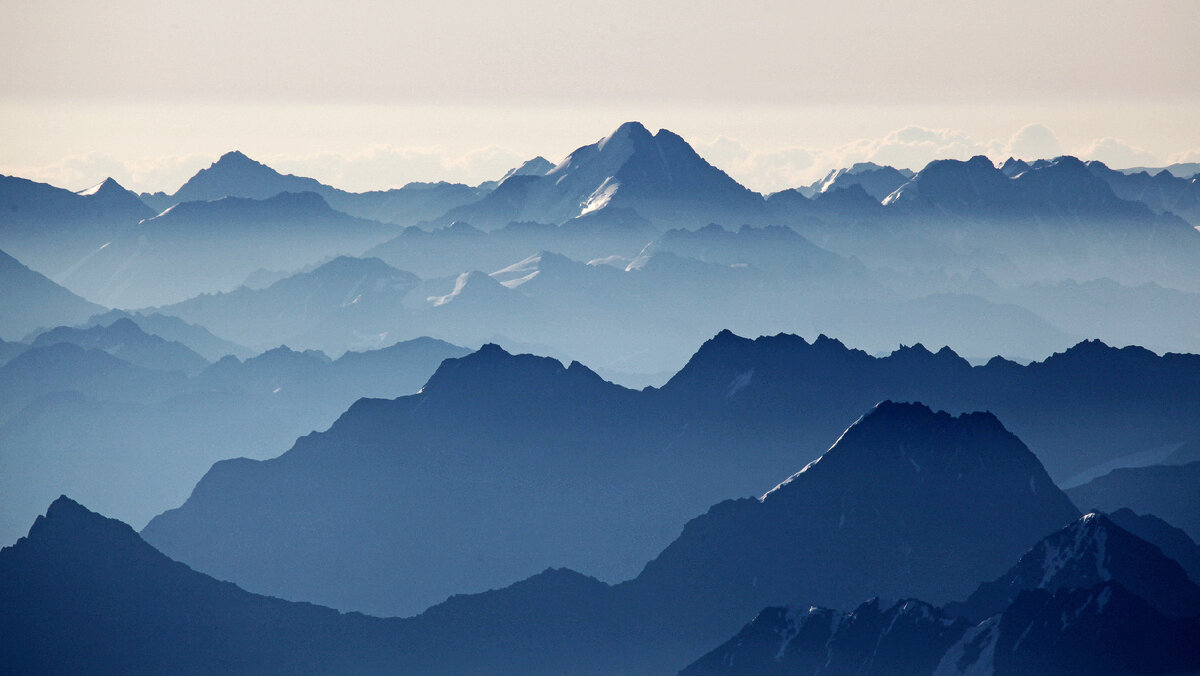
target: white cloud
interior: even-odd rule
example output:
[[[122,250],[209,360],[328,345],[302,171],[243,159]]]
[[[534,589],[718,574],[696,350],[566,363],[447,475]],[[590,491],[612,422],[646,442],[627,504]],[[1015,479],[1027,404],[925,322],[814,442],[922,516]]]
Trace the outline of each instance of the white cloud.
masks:
[[[1106,137],[1094,141],[1088,146],[1079,151],[1078,156],[1085,160],[1098,160],[1115,169],[1139,166],[1153,166],[1160,163],[1158,156],[1151,152],[1139,147],[1133,146],[1119,139]]]
[[[69,156],[49,165],[6,168],[2,172],[76,191],[90,187],[109,177],[133,191],[152,191],[161,190],[172,192],[198,170],[208,165],[215,159],[197,154],[174,156],[150,157],[124,161],[103,153],[89,153]]]
[[[723,137],[710,142],[695,142],[695,148],[708,160],[751,188],[765,193],[809,184],[821,178],[829,171],[865,161],[918,170],[933,160],[946,158],[965,159],[978,154],[987,154],[994,145],[978,141],[959,130],[930,128],[911,125],[894,131],[881,138],[861,139],[829,148],[791,147],[767,151],[751,151],[737,140]]]
[[[694,148],[710,163],[726,172],[740,182],[755,190],[773,191],[797,186],[810,182],[814,170],[816,156],[812,150],[800,147],[790,147],[764,152],[752,152],[739,141],[722,136],[711,142],[697,141],[693,143]]]
[[[455,154],[438,147],[406,148],[378,145],[353,153],[326,153],[307,155],[281,155],[257,158],[281,172],[313,177],[325,183],[351,191],[361,191],[394,188],[413,181],[443,181],[473,184],[500,178],[505,172],[530,158],[508,149],[494,146],[474,150],[461,154]]]
[[[1042,124],[1032,123],[1023,127],[1011,137],[994,159],[1001,160],[1013,157],[1029,161],[1054,158],[1063,154],[1062,147],[1055,133]]]
[[[1200,163],[1200,148],[1196,148],[1190,150],[1184,151],[1171,155],[1168,159],[1168,164],[1183,163]]]

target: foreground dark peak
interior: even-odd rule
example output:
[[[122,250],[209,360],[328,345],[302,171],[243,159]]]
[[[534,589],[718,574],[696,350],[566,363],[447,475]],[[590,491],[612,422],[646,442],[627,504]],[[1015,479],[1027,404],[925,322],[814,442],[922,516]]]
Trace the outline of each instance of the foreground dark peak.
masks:
[[[1200,588],[1193,583],[1179,564],[1162,553],[1159,548],[1120,527],[1103,513],[1092,512],[1039,542],[1028,552],[1004,576],[980,586],[965,603],[949,605],[947,610],[976,621],[1001,612],[1022,592],[1036,589],[1051,592],[1088,588],[1105,582],[1116,581],[1167,616],[1188,617],[1200,615]]]
[[[133,529],[123,522],[100,515],[68,497],[63,495],[52,502],[45,514],[37,517],[27,536],[18,541],[16,547],[63,548],[80,549],[99,548],[94,553],[100,557],[105,552],[114,552],[130,546],[149,549]]]
[[[233,150],[227,152],[219,157],[219,159],[210,166],[221,166],[225,167],[246,166],[264,167],[265,165],[250,158],[239,150]]]
[[[1200,636],[1200,618],[1167,618],[1150,607],[1145,601],[1118,583],[1108,582],[1089,587],[1052,593],[1042,590],[1024,591],[1001,613],[977,624],[956,619],[920,601],[906,600],[887,607],[871,601],[846,614],[815,607],[767,608],[735,636],[682,671],[683,676],[782,676],[799,673],[826,676],[840,674],[938,676],[985,674],[993,676],[1065,675],[1106,675],[1196,673],[1200,657],[1193,648]]]
[[[1077,519],[1080,514],[1050,479],[1033,454],[990,413],[950,414],[933,411],[923,404],[881,402],[843,433],[828,452],[760,498],[722,502],[687,524],[682,535],[647,566],[638,582],[672,587],[679,598],[706,597],[705,603],[738,605],[746,616],[770,604],[770,599],[791,599],[845,609],[867,597],[916,597],[939,603],[966,596],[982,580],[996,575],[1046,535]]]
[[[769,676],[791,674],[831,675],[836,674],[933,674],[943,656],[968,628],[966,621],[948,616],[935,607],[917,600],[908,599],[887,605],[874,598],[849,612],[817,607],[769,607],[760,613],[735,636],[682,671],[679,676]]]

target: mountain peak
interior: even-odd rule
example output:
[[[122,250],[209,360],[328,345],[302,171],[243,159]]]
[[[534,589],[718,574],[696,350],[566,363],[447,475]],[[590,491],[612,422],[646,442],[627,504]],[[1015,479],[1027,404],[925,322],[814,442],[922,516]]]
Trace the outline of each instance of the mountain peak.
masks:
[[[138,539],[136,533],[127,525],[117,520],[108,518],[91,511],[79,503],[64,495],[60,495],[47,509],[46,513],[37,517],[30,529],[27,537],[22,539],[27,543],[55,547],[80,547],[89,542],[98,543],[106,547],[113,547],[126,538]]]
[[[265,166],[249,157],[237,149],[222,154],[212,166],[222,165],[223,166],[240,165],[261,166]]]
[[[111,194],[124,194],[129,192],[112,177],[106,177],[103,181],[87,189],[75,193],[81,196],[89,196]]]
[[[606,145],[612,141],[629,139],[634,140],[643,140],[655,138],[654,136],[641,122],[635,121],[629,121],[622,124],[609,135],[600,141],[599,147],[602,151]]]
[[[764,503],[792,491],[789,485],[812,471],[827,477],[833,473],[844,479],[861,474],[863,467],[873,467],[875,489],[863,482],[860,489],[887,493],[896,491],[895,482],[912,481],[932,487],[948,482],[960,482],[969,475],[977,478],[982,473],[1008,475],[1005,482],[989,478],[993,485],[1026,485],[1035,496],[1041,491],[1050,494],[1056,490],[1048,475],[1031,451],[990,412],[971,412],[954,416],[944,411],[935,411],[923,403],[883,400],[846,429],[827,452],[762,496]],[[1068,503],[1062,496],[1063,507]]]
[[[1189,617],[1200,613],[1200,590],[1177,562],[1169,558],[1156,546],[1129,532],[1101,512],[1091,512],[1044,538],[1025,554],[1004,576],[981,585],[964,603],[951,605],[948,610],[972,619],[980,619],[1000,612],[1014,600],[1019,593],[1036,589],[1054,593],[1063,590],[1085,588],[1111,581],[1117,582],[1144,599],[1161,612],[1178,617]]]

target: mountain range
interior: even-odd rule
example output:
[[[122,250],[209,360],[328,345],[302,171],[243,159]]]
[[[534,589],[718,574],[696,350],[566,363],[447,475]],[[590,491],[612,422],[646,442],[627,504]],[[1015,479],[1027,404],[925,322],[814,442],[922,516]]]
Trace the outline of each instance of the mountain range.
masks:
[[[953,603],[941,608],[911,598],[888,604],[875,598],[846,613],[814,606],[768,607],[734,637],[680,672],[685,676],[750,674],[761,675],[800,673],[829,674],[1083,674],[1167,673],[1197,668],[1200,660],[1187,646],[1200,624],[1200,589],[1185,576],[1178,563],[1164,556],[1157,546],[1122,529],[1103,514],[1092,513],[1038,542],[1002,578],[982,584],[965,603]]]
[[[137,196],[109,177],[92,188],[79,193],[17,177],[0,176],[0,248],[42,273],[61,283],[66,283],[74,269],[107,243],[143,219],[153,217],[155,212],[139,200]]]
[[[259,267],[294,269],[324,256],[359,252],[390,237],[397,226],[356,218],[334,210],[316,193],[283,193],[261,200],[227,197],[212,201],[184,202],[139,223],[122,234],[71,273],[74,284],[93,290],[90,295],[113,307],[134,308],[181,300],[203,292],[233,289]]]
[[[53,330],[0,367],[0,497],[0,540],[16,537],[52,496],[68,491],[137,526],[185,499],[212,462],[234,456],[265,458],[280,454],[301,434],[327,427],[357,399],[366,396],[396,396],[417,391],[444,358],[464,355],[468,350],[428,338],[400,343],[375,351],[346,353],[335,361],[318,352],[300,353],[282,346],[244,361],[228,355],[188,378],[183,372],[205,361],[186,348],[141,331],[131,319],[121,319],[107,326]]]
[[[855,542],[871,547],[880,531],[824,525],[821,537],[832,549],[764,532],[738,532],[736,515],[744,501],[717,506],[685,528],[681,536],[634,580],[612,587],[568,570],[547,570],[501,590],[456,596],[410,619],[379,619],[257,596],[173,562],[149,546],[125,525],[90,512],[68,498],[58,498],[20,541],[0,552],[0,625],[4,630],[0,661],[9,670],[181,669],[274,670],[282,665],[292,672],[517,673],[671,673],[695,659],[683,674],[791,673],[806,668],[818,673],[1058,673],[1174,673],[1200,667],[1190,646],[1200,634],[1200,618],[1161,613],[1141,593],[1186,612],[1200,592],[1159,549],[1095,513],[1081,519],[1023,446],[986,413],[953,417],[916,405],[884,403],[855,423],[825,456],[762,498],[747,515],[773,507],[775,528],[814,528],[795,499],[820,502],[823,516],[888,503],[890,520],[910,536],[924,528],[936,549],[875,547],[874,556],[905,559],[914,573],[925,556],[935,567],[919,572],[944,594],[935,563],[950,541],[991,549],[1003,548],[989,536],[1001,524],[1031,541],[1010,571],[978,589],[1013,588],[1014,600],[978,624],[918,600],[853,604],[841,612],[808,605],[762,611],[732,639],[714,650],[716,626],[739,623],[723,602],[743,594],[676,596],[678,588],[721,589],[730,585],[715,572],[732,564],[733,582],[753,574],[750,595],[802,601],[786,592],[820,591],[821,583],[782,573],[807,556],[840,558],[840,548]],[[853,488],[840,505],[820,498],[855,476],[886,483],[889,495]],[[842,576],[865,597],[887,580],[857,574],[853,566],[828,566],[821,576]],[[722,552],[727,564],[677,559],[669,553],[699,546]],[[1057,520],[1044,539],[1017,525],[1024,518]],[[1017,508],[969,496],[978,481]],[[993,485],[994,469],[972,461],[972,456],[1008,467]],[[895,469],[930,481],[887,482]],[[954,535],[941,530],[939,520],[960,524]],[[927,489],[957,482],[962,484],[939,495]],[[794,553],[772,564],[771,548]],[[1013,497],[1024,488],[1036,501]],[[721,531],[735,538],[721,544]]]
[[[355,217],[400,225],[409,225],[439,216],[452,208],[478,199],[489,191],[487,186],[475,187],[448,182],[425,183],[415,182],[396,189],[358,193],[347,192],[319,182],[314,179],[281,173],[235,150],[223,155],[209,167],[201,170],[170,196],[163,193],[143,193],[140,198],[159,212],[182,202],[218,200],[227,197],[239,197],[263,201],[284,192],[297,193],[310,192],[321,196],[332,208]],[[510,173],[535,171],[539,165],[532,161]]]
[[[80,192],[0,176],[0,544],[0,604],[0,673],[272,672],[462,674],[1059,674],[1200,673],[1200,420],[1200,177],[1182,165],[1154,171],[1118,170],[1072,157],[939,159],[913,171],[866,162],[831,171],[815,183],[762,196],[710,163],[677,134],[630,121],[554,163],[538,156],[480,185],[438,182],[356,194],[228,152],[171,193],[132,193],[110,178]]]

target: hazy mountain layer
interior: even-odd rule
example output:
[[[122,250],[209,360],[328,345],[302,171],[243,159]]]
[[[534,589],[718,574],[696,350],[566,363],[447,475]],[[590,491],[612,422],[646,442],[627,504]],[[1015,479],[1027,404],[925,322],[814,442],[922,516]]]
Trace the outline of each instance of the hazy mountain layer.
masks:
[[[425,338],[365,353],[348,353],[333,362],[320,353],[300,353],[282,347],[243,362],[228,356],[193,377],[138,367],[98,349],[85,350],[70,342],[31,348],[0,368],[0,505],[0,541],[15,538],[48,501],[65,490],[127,521],[140,526],[162,510],[181,503],[214,461],[231,457],[271,457],[285,450],[300,435],[329,426],[341,412],[362,396],[396,396],[416,392],[444,358],[463,355],[467,350]]]
[[[5,290],[0,296],[0,338],[17,341],[36,329],[76,323],[97,312],[103,312],[104,308],[76,295],[42,275],[30,269],[0,250],[0,285]]]

